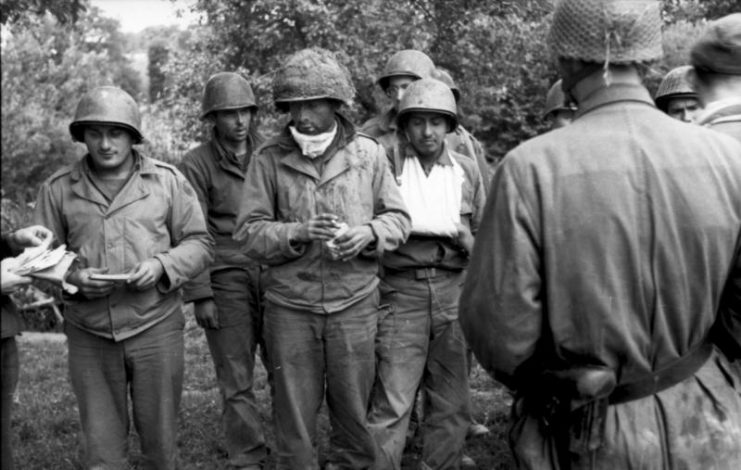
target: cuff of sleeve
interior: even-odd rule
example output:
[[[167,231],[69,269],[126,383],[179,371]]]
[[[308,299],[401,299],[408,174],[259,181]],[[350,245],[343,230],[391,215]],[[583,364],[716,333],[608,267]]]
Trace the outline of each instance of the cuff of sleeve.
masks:
[[[373,220],[366,224],[369,225],[374,236],[374,241],[368,245],[362,250],[362,255],[370,257],[375,257],[380,258],[384,252],[383,247],[384,247],[383,238],[383,228],[382,224],[378,221]]]
[[[157,282],[156,287],[162,294],[167,294],[177,289],[181,285],[177,281],[177,275],[173,281],[173,277],[174,273],[166,255],[161,253],[154,256],[161,264],[163,267],[163,274],[159,281]]]
[[[306,243],[295,241],[295,236],[300,226],[300,223],[289,223],[284,233],[284,238],[281,242],[281,247],[284,253],[285,253],[290,257],[299,257],[303,255],[306,250]]]

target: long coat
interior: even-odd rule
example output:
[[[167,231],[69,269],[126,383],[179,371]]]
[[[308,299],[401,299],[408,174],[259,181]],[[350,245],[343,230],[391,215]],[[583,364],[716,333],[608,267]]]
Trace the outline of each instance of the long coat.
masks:
[[[638,380],[684,356],[705,342],[719,312],[729,315],[729,324],[741,327],[741,144],[726,136],[669,118],[654,108],[646,90],[640,86],[616,85],[598,90],[582,104],[573,124],[523,143],[507,155],[494,176],[462,296],[460,318],[466,336],[482,366],[517,393],[510,439],[518,462],[524,468],[556,468],[553,441],[519,397],[539,387],[542,370],[587,365],[613,369],[620,384]],[[595,455],[596,468],[702,468],[739,468],[741,457],[741,384],[727,372],[728,361],[716,353],[690,380],[646,398],[608,407],[606,445]],[[575,457],[572,469],[584,464]],[[639,462],[649,462],[655,466],[641,467]]]

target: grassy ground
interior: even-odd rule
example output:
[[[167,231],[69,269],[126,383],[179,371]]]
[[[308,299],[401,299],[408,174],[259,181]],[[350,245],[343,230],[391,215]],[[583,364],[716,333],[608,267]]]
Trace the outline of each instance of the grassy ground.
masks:
[[[61,335],[26,333],[20,337],[21,372],[16,401],[12,417],[13,437],[16,464],[20,470],[64,470],[81,468],[78,442],[79,426],[76,402],[68,381],[65,338]],[[220,400],[215,384],[213,368],[202,330],[189,319],[185,332],[186,356],[186,374],[182,400],[179,445],[183,470],[207,469],[211,470],[226,468],[226,454],[221,442],[221,433],[218,423]],[[508,411],[509,399],[505,391],[491,380],[481,369],[476,368],[472,377],[472,394],[476,419],[491,428],[491,435],[467,441],[465,452],[475,459],[480,469],[512,469],[512,462],[506,444],[504,429]],[[256,392],[264,421],[269,424],[270,402],[265,370],[260,363],[257,370]],[[320,423],[320,459],[325,454],[327,445],[328,420],[324,409]],[[130,436],[131,460],[135,469],[139,450],[136,434]],[[404,460],[405,468],[412,468],[419,458],[413,445]],[[272,428],[268,425],[268,444],[273,442]]]

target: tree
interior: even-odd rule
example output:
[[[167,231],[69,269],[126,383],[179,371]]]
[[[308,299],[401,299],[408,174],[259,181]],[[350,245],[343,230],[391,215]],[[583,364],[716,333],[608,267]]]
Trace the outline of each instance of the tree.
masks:
[[[42,16],[48,13],[55,17],[61,24],[75,23],[81,14],[85,12],[88,6],[87,0],[69,0],[65,1],[51,0],[3,0],[0,10],[0,24],[4,25],[15,22],[29,13]]]
[[[159,99],[164,93],[166,79],[163,67],[167,62],[169,54],[169,50],[163,42],[158,42],[149,46],[148,51],[148,64],[149,86],[149,102],[153,103]]]
[[[12,24],[7,25],[8,36],[2,49],[2,186],[6,196],[23,205],[35,197],[39,184],[62,165],[79,158],[82,149],[72,142],[68,129],[79,98],[92,87],[108,84],[120,86],[136,97],[138,93],[138,77],[130,68],[117,43],[118,23],[112,20],[101,18],[96,8],[88,8],[75,24],[62,23],[49,13],[39,16],[33,13],[18,17]]]

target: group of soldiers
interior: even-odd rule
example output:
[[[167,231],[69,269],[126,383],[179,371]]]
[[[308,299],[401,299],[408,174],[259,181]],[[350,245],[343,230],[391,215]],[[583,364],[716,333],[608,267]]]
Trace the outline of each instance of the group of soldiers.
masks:
[[[691,65],[670,72],[653,101],[641,81],[645,64],[662,57],[659,3],[652,0],[559,0],[548,40],[562,78],[549,91],[544,115],[554,129],[515,148],[493,170],[480,143],[461,125],[458,104],[462,94],[450,75],[419,50],[402,50],[390,57],[377,82],[394,105],[358,129],[341,111],[356,95],[349,73],[327,49],[309,48],[291,55],[273,77],[273,101],[289,118],[276,137],[265,142],[256,129],[257,102],[248,80],[233,72],[216,73],[205,84],[200,118],[212,129],[211,139],[185,154],[177,168],[145,156],[133,147],[144,139],[137,103],[118,87],[99,87],[82,97],[70,127],[71,136],[88,147],[85,157],[53,174],[39,189],[33,226],[3,236],[3,256],[52,237],[79,256],[65,280],[80,291],[65,295],[64,326],[68,341],[70,378],[80,412],[85,469],[128,469],[129,401],[142,449],[141,469],[178,469],[177,418],[183,379],[183,301],[192,303],[196,321],[205,331],[223,404],[221,419],[229,468],[261,469],[271,460],[276,468],[317,469],[317,419],[325,399],[331,424],[326,469],[398,469],[415,419],[423,442],[419,469],[452,469],[477,465],[463,453],[466,436],[488,431],[472,420],[468,378],[474,353],[483,367],[515,395],[508,439],[519,468],[741,468],[741,13],[713,21],[692,50]],[[3,272],[3,469],[11,469],[9,412],[19,367],[14,337],[20,329],[6,293],[28,281]],[[268,371],[276,444],[269,450],[253,387],[257,351]]]

